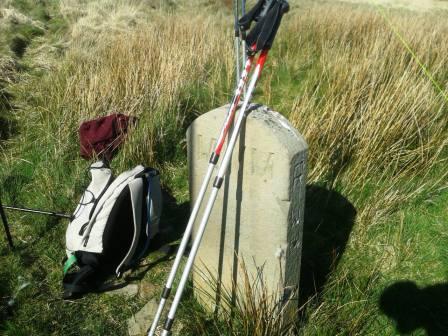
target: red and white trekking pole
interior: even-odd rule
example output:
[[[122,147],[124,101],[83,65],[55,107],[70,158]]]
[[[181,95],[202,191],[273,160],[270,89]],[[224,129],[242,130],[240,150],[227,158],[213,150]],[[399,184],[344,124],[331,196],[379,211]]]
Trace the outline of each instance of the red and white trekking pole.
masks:
[[[242,28],[248,29],[252,21],[257,21],[257,24],[247,37],[246,42],[253,46],[249,51],[248,63],[252,63],[255,54],[259,51],[261,51],[260,55],[248,86],[246,95],[239,114],[217,175],[214,181],[212,190],[201,221],[187,261],[183,272],[172,304],[163,328],[162,336],[168,336],[174,321],[175,315],[201,242],[208,221],[219,191],[223,183],[225,175],[228,169],[233,151],[244,119],[246,110],[257,82],[260,76],[268,54],[282,17],[289,9],[288,3],[283,0],[260,0],[258,4],[244,17],[239,21]],[[153,335],[162,311],[160,305],[155,320],[148,335]],[[168,292],[166,295],[162,295],[162,299],[165,300],[169,293],[166,287],[163,293]],[[221,133],[227,132],[230,123],[226,125]],[[201,202],[204,195],[200,194],[196,203]],[[210,179],[211,173],[210,168],[206,175],[206,179]],[[205,193],[206,185],[202,185],[200,192]],[[220,153],[222,148],[223,140],[221,145],[216,146]],[[215,162],[213,153],[210,162]],[[199,206],[195,213],[191,213],[196,217]],[[174,280],[174,274],[172,280],[170,275],[171,284]],[[238,86],[242,91],[242,86]],[[264,12],[263,16],[259,15]],[[179,260],[176,269],[180,261],[180,257]]]
[[[282,17],[289,9],[288,3],[283,0],[260,0],[254,8],[245,16],[239,22],[241,29],[248,30],[252,21],[257,21],[256,25],[246,38],[246,43],[253,46],[249,51],[249,56],[239,84],[229,109],[229,113],[209,162],[209,167],[201,187],[180,246],[166,285],[163,291],[161,300],[148,335],[153,336],[161,316],[163,308],[170,293],[175,276],[185,249],[206,190],[214,168],[217,162],[236,109],[255,55],[259,51],[261,51],[244,100],[222,162],[214,182],[212,191],[206,207],[195,239],[172,304],[163,328],[162,336],[168,336],[174,321],[175,315],[192,267],[216,198],[224,180],[231,158],[245,115],[246,110],[253,92],[266,60],[267,55],[273,41]]]
[[[266,59],[267,55],[267,51],[263,51],[260,55],[253,75],[247,91],[246,97],[242,106],[229,142],[222,162],[217,175],[214,181],[210,197],[207,204],[192,247],[175,295],[173,302],[164,326],[162,336],[168,336],[171,329],[177,309],[179,303],[189,276],[192,267],[209,218],[220,188],[221,187],[230,162],[231,157],[245,114],[249,99],[254,89]]]
[[[227,116],[222,127],[220,134],[216,143],[215,148],[210,158],[208,168],[200,189],[197,200],[196,200],[181,242],[173,265],[170,272],[167,282],[161,296],[161,300],[159,305],[148,335],[153,336],[168,298],[178,269],[183,255],[187,246],[193,227],[211,177],[220,155],[229,129],[233,122],[235,114],[237,108],[253,62],[253,56],[247,59],[247,61],[228,111]]]

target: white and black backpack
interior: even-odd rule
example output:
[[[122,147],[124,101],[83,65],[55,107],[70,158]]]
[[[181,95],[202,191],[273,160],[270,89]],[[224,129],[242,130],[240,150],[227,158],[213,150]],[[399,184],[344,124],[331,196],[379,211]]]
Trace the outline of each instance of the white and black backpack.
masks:
[[[162,200],[159,175],[158,171],[152,168],[146,168],[140,165],[113,178],[111,170],[104,162],[100,161],[90,165],[91,182],[83,194],[66,232],[66,239],[67,259],[64,266],[64,298],[71,298],[96,289],[99,277],[115,273],[118,277],[125,271],[135,265],[148,250],[150,241],[159,231],[159,223],[162,205]]]

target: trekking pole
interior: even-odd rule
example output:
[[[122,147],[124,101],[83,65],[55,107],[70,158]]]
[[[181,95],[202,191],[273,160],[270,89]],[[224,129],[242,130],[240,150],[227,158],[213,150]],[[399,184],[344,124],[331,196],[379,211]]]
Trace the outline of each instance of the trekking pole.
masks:
[[[217,163],[226,137],[229,129],[233,121],[234,115],[244,88],[249,73],[256,53],[252,52],[248,57],[236,91],[232,100],[226,120],[224,124],[209,162],[209,166],[199,191],[198,197],[195,203],[186,228],[166,284],[162,292],[161,299],[151,327],[147,336],[153,336],[156,329],[165,305],[168,298],[178,269],[190,237],[193,226],[203,200],[204,195],[214,169]],[[245,20],[244,23],[238,22],[239,26],[246,30],[249,28],[251,22],[259,19],[267,13],[266,9],[261,15],[261,9],[265,9],[265,5],[268,7],[272,5],[272,0],[260,0],[256,11],[252,10],[250,14],[250,18]],[[273,39],[277,28],[273,29],[268,26],[272,34],[266,35],[260,44],[263,45],[269,42],[269,38]],[[255,42],[251,42],[253,45]]]
[[[4,209],[16,211],[25,212],[50,216],[57,217],[61,218],[72,219],[72,215],[54,212],[52,211],[46,211],[42,210],[34,209],[20,207],[6,206],[7,205],[3,206]]]
[[[7,219],[4,209],[29,213],[38,214],[57,217],[61,218],[72,219],[72,216],[67,214],[59,213],[51,211],[47,211],[35,209],[26,208],[22,207],[18,207],[3,205],[1,202],[1,198],[0,201],[0,216],[2,220],[4,227],[7,239],[12,250],[13,246],[14,248],[12,238],[11,236]]]
[[[184,270],[179,284],[170,310],[166,321],[164,325],[162,336],[168,336],[172,326],[179,302],[186,284],[204,232],[219,190],[224,180],[224,176],[227,170],[231,155],[233,149],[238,135],[249,99],[267,56],[267,51],[263,51],[258,60],[254,74],[251,79],[247,92],[247,94],[235,125],[235,127],[228,145],[222,162],[213,184],[213,188],[196,235],[194,242]]]
[[[260,11],[266,12],[266,16],[259,20],[253,31],[246,38],[250,41],[255,38],[256,43],[249,45],[253,45],[250,51],[250,58],[256,53],[261,50],[255,69],[247,89],[247,94],[245,98],[239,114],[217,175],[214,181],[212,190],[201,221],[180,281],[172,304],[163,328],[162,336],[168,336],[172,327],[177,309],[190,273],[192,267],[209,218],[218,194],[219,190],[223,183],[225,175],[229,166],[232,154],[234,148],[245,116],[245,112],[262,70],[282,17],[289,9],[288,3],[283,0],[271,1],[267,9],[263,6],[264,2],[261,0],[262,5],[258,7],[258,11],[251,10],[252,17],[259,15]]]
[[[253,62],[253,56],[250,56],[247,61],[236,90],[228,111],[227,116],[220,133],[215,148],[210,157],[208,168],[200,189],[181,242],[173,265],[169,274],[167,282],[162,292],[161,299],[155,316],[149,332],[148,331],[148,336],[153,336],[155,332],[166,302],[168,298],[178,269],[189,240],[193,226],[197,216],[214,169],[219,159],[227,133],[233,121],[234,115],[240,100],[241,95]]]
[[[3,206],[0,198],[0,216],[2,220],[6,236],[8,243],[11,249],[14,249],[14,247],[7,219]]]

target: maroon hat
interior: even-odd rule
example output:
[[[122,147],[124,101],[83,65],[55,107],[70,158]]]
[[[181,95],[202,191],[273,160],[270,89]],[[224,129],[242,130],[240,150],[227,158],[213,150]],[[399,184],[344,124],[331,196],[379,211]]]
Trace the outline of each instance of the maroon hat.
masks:
[[[88,160],[97,156],[108,161],[112,158],[116,151],[123,141],[129,127],[135,123],[136,118],[120,114],[112,114],[107,116],[84,122],[80,126],[79,130],[80,146],[80,153],[82,157]]]

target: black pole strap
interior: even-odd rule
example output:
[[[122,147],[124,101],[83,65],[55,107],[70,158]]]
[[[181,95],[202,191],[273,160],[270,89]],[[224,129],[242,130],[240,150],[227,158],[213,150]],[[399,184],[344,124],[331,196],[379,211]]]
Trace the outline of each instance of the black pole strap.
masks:
[[[250,27],[253,21],[258,22],[263,15],[264,17],[263,12],[265,15],[267,11],[273,0],[259,0],[255,5],[249,12],[239,19],[238,23],[241,31],[247,31]]]
[[[239,20],[240,29],[244,31],[249,29],[252,22],[256,22],[255,25],[245,38],[247,47],[249,53],[255,53],[262,50],[266,50],[271,48],[276,34],[281,22],[283,15],[289,11],[289,3],[285,0],[260,0],[248,13]]]

